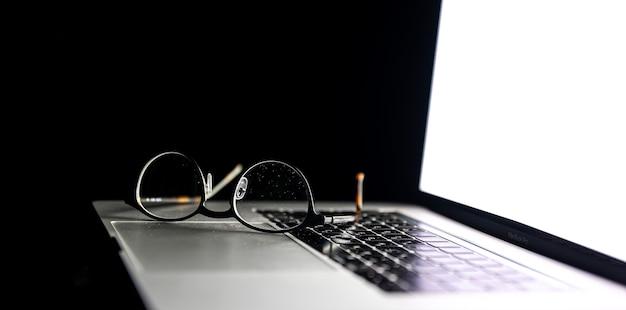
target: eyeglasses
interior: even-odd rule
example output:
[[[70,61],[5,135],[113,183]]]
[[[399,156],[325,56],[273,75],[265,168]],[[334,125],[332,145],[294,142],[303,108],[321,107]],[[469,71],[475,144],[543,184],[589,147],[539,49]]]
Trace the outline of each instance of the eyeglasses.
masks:
[[[229,174],[214,187],[211,172],[204,175],[196,161],[180,152],[170,151],[160,154],[150,159],[141,170],[137,183],[134,198],[126,202],[151,218],[162,221],[181,221],[198,214],[216,218],[235,218],[244,225],[255,230],[274,233],[287,232],[303,227],[331,223],[343,223],[354,222],[357,218],[357,214],[353,213],[334,215],[322,215],[315,210],[313,196],[308,181],[300,170],[284,162],[275,160],[265,160],[252,165],[239,177],[233,192],[229,208],[224,211],[210,210],[206,205],[208,200],[239,175],[243,169],[241,165],[237,165]]]

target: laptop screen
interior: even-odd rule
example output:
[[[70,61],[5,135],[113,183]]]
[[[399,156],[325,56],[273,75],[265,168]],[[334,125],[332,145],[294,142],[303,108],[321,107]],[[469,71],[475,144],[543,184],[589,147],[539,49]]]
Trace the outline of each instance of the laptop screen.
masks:
[[[442,2],[420,187],[424,192],[516,221],[620,259],[626,262],[626,246],[617,246],[616,237],[623,226],[623,216],[626,205],[626,59],[626,1],[454,1]]]

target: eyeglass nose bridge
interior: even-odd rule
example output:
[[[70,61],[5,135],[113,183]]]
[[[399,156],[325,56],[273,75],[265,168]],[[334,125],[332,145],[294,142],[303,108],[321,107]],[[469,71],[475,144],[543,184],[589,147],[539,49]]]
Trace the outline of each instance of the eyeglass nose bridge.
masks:
[[[209,209],[205,204],[208,200],[204,202],[200,208],[198,208],[197,213],[201,214],[202,215],[214,218],[229,218],[236,217],[236,215],[232,206],[233,205],[228,205],[228,209],[227,209],[223,211],[218,211]],[[222,209],[221,206],[220,209]]]

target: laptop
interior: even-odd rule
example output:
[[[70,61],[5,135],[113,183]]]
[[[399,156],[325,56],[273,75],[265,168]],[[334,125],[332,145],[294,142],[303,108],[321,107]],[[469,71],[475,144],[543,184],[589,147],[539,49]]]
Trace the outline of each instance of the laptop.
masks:
[[[624,35],[626,6],[618,1],[442,1],[427,120],[416,118],[414,124],[424,136],[416,137],[421,156],[414,158],[420,169],[406,174],[416,174],[415,203],[367,201],[367,191],[362,201],[315,201],[314,206],[322,214],[354,212],[361,206],[362,215],[356,224],[330,223],[279,234],[255,231],[232,218],[211,218],[199,215],[177,222],[155,221],[121,199],[92,202],[111,238],[118,243],[120,257],[147,309],[525,309],[626,309],[626,248],[621,240],[622,207],[626,205],[626,143],[624,73],[626,69]],[[230,208],[230,200],[207,200],[207,208],[224,210]]]

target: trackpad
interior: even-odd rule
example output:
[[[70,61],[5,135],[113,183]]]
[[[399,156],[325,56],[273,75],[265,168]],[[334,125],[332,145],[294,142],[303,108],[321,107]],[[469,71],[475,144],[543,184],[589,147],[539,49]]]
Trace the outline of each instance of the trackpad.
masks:
[[[122,250],[127,252],[133,264],[139,271],[224,271],[229,270],[272,271],[283,270],[287,271],[324,270],[333,270],[325,262],[284,234],[277,234],[257,232],[236,222],[207,222],[203,221],[185,222],[116,221],[112,224],[118,236]]]

